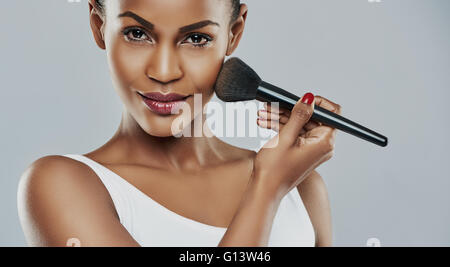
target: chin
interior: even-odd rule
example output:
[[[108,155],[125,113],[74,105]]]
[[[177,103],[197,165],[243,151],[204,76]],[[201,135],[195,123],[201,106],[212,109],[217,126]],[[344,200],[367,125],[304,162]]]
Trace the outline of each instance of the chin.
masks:
[[[173,137],[174,135],[170,130],[168,131],[162,131],[158,130],[154,131],[154,130],[152,131],[148,131],[147,133],[152,136],[164,138],[165,137]]]
[[[168,122],[162,123],[157,123],[147,124],[146,127],[142,127],[147,134],[158,137],[171,137],[180,135],[183,133],[183,129],[181,129],[177,128],[177,130],[172,132],[172,128],[171,128],[173,121],[170,122],[172,123],[166,123]]]

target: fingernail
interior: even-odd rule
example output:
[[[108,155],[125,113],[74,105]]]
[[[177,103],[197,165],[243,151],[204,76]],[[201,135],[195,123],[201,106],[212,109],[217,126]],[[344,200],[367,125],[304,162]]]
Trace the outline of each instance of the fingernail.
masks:
[[[309,92],[305,94],[302,98],[302,102],[306,104],[311,105],[313,103],[314,99],[314,95],[311,93]]]

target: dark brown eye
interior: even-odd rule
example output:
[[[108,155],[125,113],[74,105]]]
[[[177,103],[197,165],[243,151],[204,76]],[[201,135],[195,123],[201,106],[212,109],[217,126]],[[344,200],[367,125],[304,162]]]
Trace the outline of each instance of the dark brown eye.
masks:
[[[196,47],[204,47],[210,44],[210,43],[213,39],[207,35],[195,33],[188,36],[187,41],[190,40],[191,40],[191,42],[187,42],[192,44]]]
[[[133,37],[137,39],[140,39],[145,33],[141,31],[136,29],[137,30],[132,30],[131,32]]]
[[[148,36],[147,36],[146,32],[138,28],[128,28],[123,31],[123,34],[127,40],[134,42],[140,42],[148,40]]]
[[[197,34],[194,35],[192,35],[191,38],[192,39],[194,43],[201,43],[201,41],[205,38]]]

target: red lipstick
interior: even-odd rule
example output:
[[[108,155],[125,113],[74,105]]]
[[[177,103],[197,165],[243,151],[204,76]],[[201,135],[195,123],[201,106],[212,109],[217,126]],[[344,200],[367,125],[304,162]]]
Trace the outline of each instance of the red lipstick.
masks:
[[[177,111],[184,103],[189,96],[190,95],[183,95],[174,93],[166,94],[165,95],[158,92],[142,93],[137,93],[142,97],[144,102],[150,110],[161,115],[168,115],[172,114],[172,112],[176,113]]]

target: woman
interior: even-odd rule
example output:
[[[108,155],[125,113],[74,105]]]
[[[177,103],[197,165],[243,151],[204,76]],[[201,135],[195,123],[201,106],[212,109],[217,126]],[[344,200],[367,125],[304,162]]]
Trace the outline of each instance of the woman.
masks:
[[[202,108],[211,99],[215,82],[225,57],[231,55],[240,42],[244,29],[248,8],[238,0],[133,0],[113,1],[89,0],[90,22],[95,41],[100,48],[106,51],[114,86],[124,105],[122,120],[116,133],[106,144],[91,152],[81,155],[54,155],[42,157],[31,164],[22,175],[18,193],[19,214],[24,232],[30,245],[43,246],[64,246],[73,241],[82,246],[245,246],[306,245],[331,246],[331,220],[326,188],[321,177],[314,169],[333,155],[335,129],[309,121],[315,104],[340,114],[340,106],[322,97],[306,94],[291,111],[268,107],[259,113],[258,125],[280,132],[257,153],[226,144],[216,137],[175,137],[177,133],[193,131],[193,120],[201,117],[203,126],[205,118],[194,109],[194,95],[201,96]],[[190,115],[191,120],[177,132],[172,127],[181,115]],[[192,107],[179,114],[172,113],[175,107]],[[167,104],[169,92],[174,98],[171,104]]]

